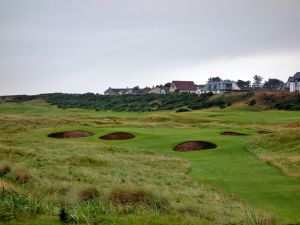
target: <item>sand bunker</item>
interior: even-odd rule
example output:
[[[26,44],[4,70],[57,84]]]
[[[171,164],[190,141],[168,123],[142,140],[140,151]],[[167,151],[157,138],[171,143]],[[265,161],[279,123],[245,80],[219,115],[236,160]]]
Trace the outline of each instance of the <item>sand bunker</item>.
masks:
[[[101,136],[100,139],[109,140],[123,140],[132,139],[136,137],[133,134],[124,132],[115,132],[117,133],[112,133],[107,135]]]
[[[259,134],[268,134],[273,132],[269,131],[262,130],[260,131],[256,132]]]
[[[247,134],[237,132],[227,131],[226,132],[222,132],[221,135],[234,136],[244,136],[249,134]]]
[[[85,131],[80,131],[74,130],[76,131],[68,131],[52,133],[48,135],[48,137],[53,138],[74,138],[85,137],[92,136],[93,134],[89,132]]]
[[[187,141],[189,142],[185,142],[178,145],[173,148],[174,151],[179,151],[183,152],[190,151],[195,151],[199,150],[212,149],[217,147],[217,145],[213,143],[202,141]]]

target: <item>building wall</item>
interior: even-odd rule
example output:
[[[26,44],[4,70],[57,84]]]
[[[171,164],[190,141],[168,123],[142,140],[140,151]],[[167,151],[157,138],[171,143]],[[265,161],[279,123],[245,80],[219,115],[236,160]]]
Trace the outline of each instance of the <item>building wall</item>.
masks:
[[[169,91],[171,93],[176,91],[177,89],[175,85],[175,84],[172,83],[172,84]]]
[[[288,85],[291,93],[292,92],[300,92],[300,82],[289,82]]]
[[[162,91],[162,89],[158,87],[154,88],[147,93],[151,94],[163,94]]]
[[[239,86],[233,81],[230,82],[226,81],[222,81],[218,82],[209,82],[205,85],[204,90],[198,90],[198,92],[204,93],[211,92],[215,94],[219,94],[227,92],[230,92],[236,90],[240,90]]]
[[[234,82],[232,84],[232,89],[235,90],[241,90],[241,88],[236,84],[238,83]]]
[[[106,95],[119,95],[110,89],[107,90],[103,93]]]
[[[179,93],[196,93],[196,91],[184,90],[180,90]]]

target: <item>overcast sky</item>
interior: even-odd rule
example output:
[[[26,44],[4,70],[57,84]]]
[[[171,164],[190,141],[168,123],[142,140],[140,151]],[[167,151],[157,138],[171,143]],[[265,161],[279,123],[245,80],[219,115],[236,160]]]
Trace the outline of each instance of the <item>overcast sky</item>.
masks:
[[[176,80],[193,80],[198,84],[205,83],[210,76],[220,76],[221,78],[251,80],[256,73],[266,78],[278,78],[285,81],[300,69],[300,0],[103,0],[0,0],[0,95],[11,94],[33,94],[55,92],[77,93],[92,92],[102,93],[108,87],[150,86]]]

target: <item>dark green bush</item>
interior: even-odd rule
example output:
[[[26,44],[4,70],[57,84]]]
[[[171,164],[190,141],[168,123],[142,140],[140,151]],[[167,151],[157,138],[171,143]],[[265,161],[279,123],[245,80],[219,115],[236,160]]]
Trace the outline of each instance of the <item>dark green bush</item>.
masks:
[[[68,214],[66,209],[65,208],[61,208],[59,214],[59,218],[61,222],[66,223],[68,219]]]
[[[253,106],[256,105],[256,101],[257,100],[253,99],[248,103],[249,106]]]

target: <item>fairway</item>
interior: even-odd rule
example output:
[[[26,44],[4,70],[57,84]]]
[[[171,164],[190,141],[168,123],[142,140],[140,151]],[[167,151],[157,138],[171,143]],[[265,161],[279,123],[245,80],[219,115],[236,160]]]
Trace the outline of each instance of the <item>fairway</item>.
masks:
[[[253,147],[252,139],[261,129],[268,129],[275,133],[278,128],[290,123],[300,122],[300,112],[269,111],[265,112],[221,111],[217,109],[190,112],[186,113],[163,112],[147,113],[95,112],[97,111],[69,109],[65,110],[57,109],[46,104],[1,104],[0,113],[2,121],[9,119],[18,121],[30,118],[41,121],[49,119],[56,120],[66,120],[65,124],[48,124],[25,131],[16,131],[16,137],[12,136],[13,131],[9,129],[7,134],[1,139],[1,146],[5,149],[5,142],[16,140],[17,145],[21,146],[32,141],[29,147],[34,147],[34,143],[45,143],[43,151],[47,150],[48,146],[54,145],[73,146],[83,146],[81,153],[88,154],[86,146],[92,143],[96,146],[115,147],[125,151],[130,150],[131,154],[152,154],[160,156],[181,158],[191,163],[187,175],[198,182],[212,187],[219,191],[223,191],[229,195],[254,208],[268,211],[284,221],[300,221],[300,179],[289,177],[279,169],[263,161],[251,151]],[[217,148],[205,150],[188,152],[177,152],[173,150],[176,145],[188,141],[204,141],[216,144]],[[69,130],[78,130],[90,132],[92,136],[78,138],[62,139],[48,138],[48,134]],[[104,140],[99,137],[116,132],[126,132],[134,135],[134,138],[126,140]],[[225,136],[220,134],[225,131],[240,132],[249,136]],[[59,149],[52,150],[49,146],[48,158],[57,157]],[[10,158],[9,153],[2,152],[0,156]],[[75,121],[79,124],[68,124],[68,120]],[[9,128],[2,124],[2,132]],[[19,156],[18,161],[28,156]],[[47,165],[51,167],[56,165]]]

